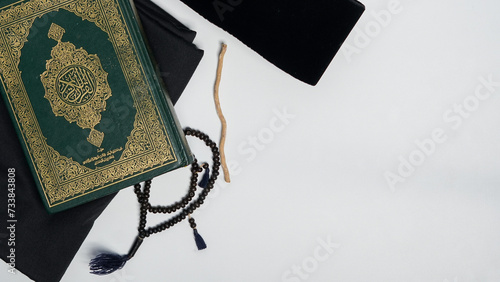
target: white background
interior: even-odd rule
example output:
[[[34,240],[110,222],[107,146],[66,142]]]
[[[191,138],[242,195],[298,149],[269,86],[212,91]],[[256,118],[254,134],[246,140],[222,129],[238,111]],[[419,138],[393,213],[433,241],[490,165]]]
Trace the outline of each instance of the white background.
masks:
[[[61,281],[287,281],[466,282],[500,281],[500,173],[500,22],[498,1],[431,0],[364,0],[366,11],[316,87],[309,86],[282,72],[230,35],[209,23],[178,0],[155,0],[159,5],[198,33],[195,44],[205,51],[205,56],[176,107],[182,125],[200,129],[216,140],[220,137],[220,125],[213,103],[213,87],[221,41],[228,44],[220,93],[223,110],[229,124],[226,152],[232,167],[232,183],[226,186],[221,179],[204,207],[194,214],[200,231],[208,245],[207,250],[197,251],[189,224],[185,222],[147,239],[124,269],[108,276],[100,277],[88,273],[88,263],[95,248],[103,247],[125,255],[137,234],[138,207],[132,188],[122,190],[100,217]],[[187,189],[190,173],[185,169],[153,179],[152,203],[167,205],[179,199]],[[207,160],[210,156],[196,139],[189,139],[199,160]],[[285,124],[276,119],[283,110],[294,116]],[[489,93],[480,78],[497,83]],[[12,281],[27,281],[20,275],[2,275]],[[396,183],[391,187],[386,179],[389,174]],[[465,108],[462,116],[456,112],[457,107]],[[257,137],[258,149],[249,142]],[[479,87],[482,100],[474,97]],[[426,143],[422,150],[417,143]]]

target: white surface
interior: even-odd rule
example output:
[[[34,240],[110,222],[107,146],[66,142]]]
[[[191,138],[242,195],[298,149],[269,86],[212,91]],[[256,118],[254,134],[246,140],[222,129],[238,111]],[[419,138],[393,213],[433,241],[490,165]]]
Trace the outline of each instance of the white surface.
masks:
[[[500,37],[499,2],[491,0],[477,1],[454,0],[428,1],[401,0],[390,10],[394,12],[381,26],[373,12],[388,11],[389,0],[363,0],[367,10],[316,88],[303,84],[276,68],[231,36],[212,25],[177,0],[156,0],[161,6],[198,33],[195,43],[205,51],[205,56],[176,108],[182,125],[200,129],[215,139],[219,138],[220,125],[213,105],[212,92],[220,43],[228,43],[220,94],[223,110],[229,123],[226,153],[233,167],[232,184],[226,185],[221,181],[205,206],[194,214],[200,231],[208,245],[208,249],[197,252],[188,222],[184,222],[167,231],[148,238],[131,261],[119,272],[102,278],[89,274],[87,265],[94,247],[102,246],[119,253],[127,252],[137,233],[138,209],[132,188],[122,191],[100,217],[61,281],[250,281],[433,282],[500,281],[500,189]],[[166,204],[178,200],[187,188],[189,173],[183,170],[155,178],[152,190],[153,202]],[[421,163],[401,178],[392,190],[385,177],[388,171],[397,175],[403,159]],[[497,83],[489,97],[479,101],[473,97],[481,78],[490,78]],[[449,111],[465,101],[468,105],[467,119]],[[285,110],[293,116],[286,125],[276,122],[276,112]],[[427,144],[428,155],[423,154],[416,143],[431,138],[435,148]],[[259,150],[253,149],[249,142],[252,137],[260,138]],[[191,139],[194,152],[205,152],[195,139]],[[198,159],[203,160],[210,156],[198,153]],[[327,250],[322,246],[329,241],[333,244]]]

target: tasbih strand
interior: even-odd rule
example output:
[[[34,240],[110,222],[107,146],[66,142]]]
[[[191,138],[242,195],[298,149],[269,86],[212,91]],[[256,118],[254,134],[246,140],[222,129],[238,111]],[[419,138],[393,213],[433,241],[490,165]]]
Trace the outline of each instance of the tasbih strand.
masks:
[[[151,183],[151,179],[145,182],[143,191],[141,193],[141,185],[137,183],[134,187],[140,207],[139,237],[142,239],[151,235],[165,230],[180,222],[185,219],[204,203],[205,198],[213,187],[216,180],[219,174],[220,160],[220,155],[216,143],[211,140],[207,135],[199,131],[188,128],[184,131],[186,135],[194,136],[204,141],[207,146],[211,148],[213,156],[212,161],[213,161],[212,172],[205,187],[199,194],[197,199],[191,202],[195,195],[198,184],[198,174],[205,169],[208,173],[209,169],[208,163],[205,163],[200,167],[196,159],[191,165],[191,180],[189,189],[186,195],[180,201],[168,206],[153,206],[149,203]],[[146,228],[146,217],[148,212],[155,213],[173,213],[182,208],[182,212],[168,220],[161,223],[153,227]],[[196,229],[196,225],[191,217],[190,221],[192,229]]]
[[[191,176],[189,188],[187,194],[179,201],[168,206],[152,206],[149,201],[152,180],[145,181],[143,189],[141,191],[141,184],[134,185],[134,191],[140,206],[140,217],[138,231],[139,233],[127,255],[107,254],[109,253],[101,254],[91,260],[90,265],[91,273],[101,275],[109,274],[123,267],[127,261],[133,257],[145,238],[168,229],[187,218],[194,233],[195,241],[198,249],[202,249],[206,248],[206,244],[197,231],[195,220],[190,216],[194,211],[202,205],[209,192],[213,189],[216,180],[219,174],[220,163],[220,154],[216,143],[211,140],[207,135],[198,130],[187,128],[184,131],[185,135],[196,137],[205,142],[212,152],[212,170],[210,174],[209,163],[204,163],[201,167],[195,159],[191,165]],[[181,210],[182,211],[168,220],[151,227],[146,228],[148,212],[169,214]],[[201,186],[203,189],[195,200],[193,200],[196,194],[197,186]],[[204,178],[198,184],[198,176],[205,169]]]

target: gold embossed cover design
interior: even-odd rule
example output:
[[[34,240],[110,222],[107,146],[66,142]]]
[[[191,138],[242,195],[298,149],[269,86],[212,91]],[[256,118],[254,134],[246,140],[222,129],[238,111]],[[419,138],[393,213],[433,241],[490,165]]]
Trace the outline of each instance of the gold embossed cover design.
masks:
[[[106,109],[106,101],[111,95],[111,90],[107,81],[107,74],[103,69],[99,59],[97,55],[89,55],[83,48],[77,49],[71,42],[61,42],[63,36],[65,32],[64,28],[52,22],[49,30],[48,37],[57,41],[58,43],[51,51],[52,59],[47,62],[47,70],[40,76],[45,89],[45,97],[51,104],[52,110],[56,116],[64,116],[68,122],[76,122],[79,127],[92,129],[86,141],[97,147],[100,147],[104,138],[104,134],[102,132],[95,130],[95,126],[99,124],[101,117],[100,113]]]
[[[11,3],[0,9],[0,76],[2,84],[2,94],[6,101],[26,155],[44,202],[50,212],[59,211],[94,199],[190,163],[192,158],[170,102],[164,92],[152,65],[129,2],[125,0],[24,0]]]

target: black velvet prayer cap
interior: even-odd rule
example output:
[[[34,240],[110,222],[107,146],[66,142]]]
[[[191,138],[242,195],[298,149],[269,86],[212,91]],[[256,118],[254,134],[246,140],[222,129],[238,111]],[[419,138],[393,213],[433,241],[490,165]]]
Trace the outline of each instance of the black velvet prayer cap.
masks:
[[[2,136],[0,140],[0,185],[5,188],[0,189],[0,206],[2,211],[0,215],[0,257],[9,264],[11,254],[10,247],[15,248],[15,265],[17,269],[35,281],[59,281],[91,229],[94,222],[106,207],[116,194],[110,195],[71,209],[54,214],[49,214],[43,205],[41,200],[10,118],[6,110],[4,100],[0,98],[0,132]],[[138,11],[145,33],[148,38],[152,52],[158,63],[161,75],[173,102],[177,101],[204,53],[191,43],[196,33],[191,31],[172,17],[146,1],[137,1]],[[8,246],[10,232],[7,228],[7,205],[8,201],[7,178],[9,168],[15,168],[15,212],[17,221],[15,225],[15,246]]]
[[[301,0],[180,0],[211,22],[230,33],[275,65],[295,78],[312,85],[317,83],[346,38],[364,11],[364,5],[355,0],[313,0],[309,1]]]

